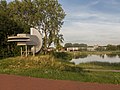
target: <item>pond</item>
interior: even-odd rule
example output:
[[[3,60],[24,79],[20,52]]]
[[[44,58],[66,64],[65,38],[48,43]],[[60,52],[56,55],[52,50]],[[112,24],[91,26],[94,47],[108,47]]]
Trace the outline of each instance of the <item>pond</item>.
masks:
[[[103,54],[105,55],[86,55],[82,56],[82,55],[78,57],[80,58],[75,58],[70,61],[70,62],[74,62],[76,64],[84,63],[93,62],[102,62],[115,63],[120,63],[120,55],[112,54],[114,55],[110,54],[109,55]]]

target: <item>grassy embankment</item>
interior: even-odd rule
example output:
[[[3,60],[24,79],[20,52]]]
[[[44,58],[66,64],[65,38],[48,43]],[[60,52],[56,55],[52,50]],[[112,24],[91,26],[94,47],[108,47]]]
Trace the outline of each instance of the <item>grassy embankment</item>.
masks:
[[[112,72],[96,72],[84,71],[80,66],[76,66],[73,64],[64,62],[60,60],[55,59],[53,56],[38,56],[34,57],[20,57],[8,58],[0,60],[0,73],[3,74],[12,74],[17,75],[28,76],[40,78],[56,79],[67,80],[72,80],[86,82],[90,82],[107,83],[120,84],[120,73]]]

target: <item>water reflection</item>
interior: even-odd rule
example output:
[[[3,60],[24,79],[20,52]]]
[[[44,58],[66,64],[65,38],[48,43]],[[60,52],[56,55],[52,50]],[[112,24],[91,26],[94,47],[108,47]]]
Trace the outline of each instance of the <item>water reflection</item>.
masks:
[[[89,55],[85,54],[86,55],[80,55],[76,57],[75,57],[70,61],[73,62],[76,64],[82,63],[93,62],[102,62],[115,63],[120,63],[120,54],[105,54],[95,55],[91,55],[87,54]]]
[[[113,58],[117,56],[117,54],[107,54],[106,53],[107,57]]]
[[[100,54],[100,57],[103,58],[104,58],[105,55],[104,54]]]
[[[118,54],[119,59],[120,58],[120,54]]]

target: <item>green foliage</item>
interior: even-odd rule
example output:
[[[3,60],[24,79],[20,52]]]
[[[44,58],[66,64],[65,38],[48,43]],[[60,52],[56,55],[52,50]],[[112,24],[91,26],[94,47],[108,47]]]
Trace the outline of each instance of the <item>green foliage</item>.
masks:
[[[78,45],[81,47],[87,47],[87,44],[82,44],[84,43]]]
[[[7,40],[8,36],[15,35],[19,33],[21,33],[25,32],[25,31],[27,27],[26,28],[24,23],[24,26],[20,25],[20,23],[19,23],[13,19],[11,18],[11,14],[12,14],[10,9],[9,6],[5,0],[1,0],[0,3],[0,42],[1,40],[0,45],[0,58],[4,58],[12,56],[15,56],[19,55],[19,51],[17,51],[21,48],[17,47],[16,48],[16,43],[8,43]]]
[[[17,23],[10,19],[8,18],[10,17],[6,16],[7,15],[1,12],[0,13],[0,42],[1,40],[0,45],[0,58],[6,58],[4,57],[14,56],[14,55],[18,53],[16,52],[14,52],[16,48],[16,47],[15,43],[8,43],[7,40],[8,36],[13,35],[17,35],[15,34],[23,32],[23,30],[19,25],[18,27]]]
[[[66,52],[54,52],[53,55],[55,58],[61,59],[67,61],[71,60],[72,59],[72,55]]]
[[[107,45],[107,46],[106,50],[111,51],[116,51],[117,50],[117,46],[115,45]]]
[[[73,43],[66,43],[64,46],[65,48],[74,46],[71,44]]]
[[[120,52],[120,45],[117,45],[117,50],[119,50]]]
[[[73,43],[67,43],[63,46],[67,48],[68,47],[86,47],[87,49],[87,44],[85,44],[81,43],[83,44],[75,43],[71,44]]]
[[[77,59],[80,58],[85,58],[89,55],[87,54],[75,54],[74,53],[73,58]]]
[[[54,41],[55,47],[56,45],[56,50],[60,51],[63,47],[62,48],[61,42],[62,44],[64,39],[62,34],[58,34],[55,39]]]
[[[80,44],[79,43],[75,43],[74,42],[73,47],[80,47]]]

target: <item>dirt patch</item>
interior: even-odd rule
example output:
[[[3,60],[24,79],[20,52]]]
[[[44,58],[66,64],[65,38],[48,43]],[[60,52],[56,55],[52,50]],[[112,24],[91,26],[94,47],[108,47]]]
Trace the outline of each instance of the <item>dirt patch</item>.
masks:
[[[17,76],[11,75],[5,75],[1,74],[0,77],[0,90],[120,90],[120,85],[106,84],[90,83],[86,83],[73,81],[57,80],[51,80],[38,78],[26,77]]]

